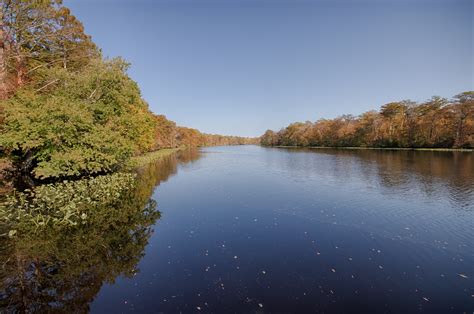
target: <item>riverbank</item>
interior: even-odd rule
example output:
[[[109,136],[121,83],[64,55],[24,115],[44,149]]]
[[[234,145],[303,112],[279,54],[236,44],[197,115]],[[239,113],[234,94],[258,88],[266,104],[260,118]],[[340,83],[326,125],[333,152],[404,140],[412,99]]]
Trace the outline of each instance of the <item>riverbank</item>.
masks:
[[[137,156],[131,158],[128,163],[126,167],[127,170],[132,170],[132,169],[144,166],[149,163],[153,162],[159,159],[177,152],[178,151],[184,149],[184,147],[179,147],[175,148],[170,148],[162,149]]]
[[[17,190],[12,187],[5,193],[0,204],[0,237],[13,237],[19,234],[23,235],[36,232],[48,227],[57,229],[68,228],[90,223],[103,215],[107,215],[123,205],[137,189],[141,190],[136,170],[169,156],[184,148],[183,147],[168,149],[163,149],[133,157],[120,171],[96,176],[89,176],[74,180],[66,180],[59,182],[42,184],[23,190]]]
[[[351,150],[374,150],[409,151],[423,151],[446,152],[474,152],[474,149],[465,149],[459,148],[461,149],[451,148],[400,148],[392,147],[394,148],[386,147],[341,147],[319,146],[287,146],[279,145],[277,146],[263,146],[263,147],[286,148],[293,148],[322,149],[328,149]]]

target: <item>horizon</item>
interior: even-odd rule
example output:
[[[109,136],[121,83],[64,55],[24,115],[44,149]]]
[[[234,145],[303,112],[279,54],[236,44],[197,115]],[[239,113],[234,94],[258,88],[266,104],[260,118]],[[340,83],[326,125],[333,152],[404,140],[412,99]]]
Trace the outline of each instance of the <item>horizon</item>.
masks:
[[[131,2],[118,1],[111,7],[109,1],[94,2],[94,10],[90,9],[90,1],[73,2],[68,0],[64,3],[83,24],[86,32],[101,49],[106,57],[120,56],[131,63],[130,75],[138,84],[153,113],[165,115],[179,125],[198,129],[204,133],[252,137],[261,136],[267,129],[278,130],[293,122],[337,117],[343,114],[358,115],[369,110],[377,110],[385,103],[407,99],[419,102],[436,95],[448,98],[465,91],[472,90],[474,70],[472,32],[472,2],[463,0],[451,1],[378,2],[372,1],[300,1],[296,3],[288,1],[224,1],[176,2],[143,0]],[[103,23],[103,16],[107,16],[107,23]]]

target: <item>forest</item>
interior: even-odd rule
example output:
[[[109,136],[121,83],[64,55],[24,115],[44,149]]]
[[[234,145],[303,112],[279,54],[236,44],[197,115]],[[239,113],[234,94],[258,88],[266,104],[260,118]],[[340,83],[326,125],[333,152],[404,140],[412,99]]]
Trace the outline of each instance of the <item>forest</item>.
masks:
[[[306,121],[293,123],[277,132],[268,129],[260,138],[260,143],[265,146],[292,146],[315,147],[360,147],[393,148],[474,148],[474,90],[455,95],[451,100],[436,96],[422,103],[418,103],[407,100],[385,104],[377,111],[365,112],[359,116],[345,115],[332,119],[321,119],[315,122]]]
[[[148,105],[141,95],[138,85],[127,74],[129,64],[121,58],[105,59],[100,50],[85,32],[82,23],[58,0],[33,1],[7,0],[0,3],[0,147],[1,167],[17,173],[28,174],[36,180],[54,180],[65,178],[76,178],[114,172],[122,168],[131,157],[166,148],[185,146],[244,144],[257,141],[254,139],[206,134],[195,129],[178,126],[163,115],[158,115],[151,112]]]

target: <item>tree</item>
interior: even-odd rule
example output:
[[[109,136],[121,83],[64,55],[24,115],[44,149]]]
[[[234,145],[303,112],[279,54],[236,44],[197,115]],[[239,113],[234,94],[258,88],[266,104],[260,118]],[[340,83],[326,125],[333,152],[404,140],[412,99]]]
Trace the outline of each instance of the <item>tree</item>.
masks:
[[[155,149],[164,148],[169,148],[176,147],[177,145],[178,129],[177,131],[176,123],[167,119],[165,115],[154,115],[155,123]]]
[[[25,173],[32,172],[36,178],[45,178],[74,177],[114,171],[121,167],[132,154],[138,154],[152,149],[154,142],[154,122],[146,103],[142,100],[137,85],[125,74],[126,66],[121,60],[104,61],[96,59],[78,73],[69,72],[65,69],[50,69],[48,74],[58,78],[58,83],[39,92],[31,88],[20,90],[6,102],[6,115],[0,143],[13,158],[18,168]]]
[[[47,67],[53,67],[57,66],[74,70],[79,69],[92,58],[98,56],[99,52],[89,37],[84,32],[82,24],[63,6],[61,0],[34,0],[30,1],[16,0],[4,0],[0,5],[0,95],[2,99],[19,87],[23,86],[29,79],[46,84],[53,83],[43,81],[38,70]]]
[[[261,136],[260,141],[261,145],[268,146],[272,146],[279,145],[277,135],[274,131],[270,130],[268,130]]]
[[[395,147],[402,147],[406,142],[407,135],[406,124],[406,114],[408,107],[402,102],[394,102],[383,105],[380,110],[380,113],[383,119],[382,127],[382,131],[386,140],[384,146]]]
[[[454,146],[457,147],[468,147],[472,145],[472,139],[474,135],[473,123],[474,115],[474,91],[470,91],[459,94],[454,97],[454,101],[452,105],[451,104],[451,109],[454,114],[455,119],[456,131]]]
[[[380,139],[380,132],[381,118],[378,112],[374,111],[366,112],[359,116],[357,123],[356,135],[358,146],[378,146]]]

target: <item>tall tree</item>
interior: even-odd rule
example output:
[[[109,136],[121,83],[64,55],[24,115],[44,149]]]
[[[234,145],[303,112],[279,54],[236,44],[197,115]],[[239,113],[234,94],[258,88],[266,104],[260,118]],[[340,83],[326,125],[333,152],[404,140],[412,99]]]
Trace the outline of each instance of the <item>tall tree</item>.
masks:
[[[6,33],[4,29],[4,7],[0,5],[0,100],[7,98],[9,87],[8,89],[7,80],[8,76],[6,62]]]
[[[469,145],[468,140],[473,134],[474,130],[472,130],[472,119],[474,119],[474,91],[470,91],[459,94],[454,97],[455,99],[453,104],[452,109],[454,113],[456,121],[456,134],[454,146],[457,147],[464,147]]]
[[[0,95],[4,98],[16,88],[21,86],[33,77],[37,76],[37,83],[52,84],[56,81],[41,82],[41,68],[59,66],[65,68],[70,67],[76,70],[94,56],[100,54],[89,36],[85,34],[82,24],[63,6],[61,0],[33,0],[29,1],[19,0],[5,0],[0,3]]]

